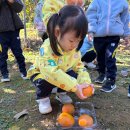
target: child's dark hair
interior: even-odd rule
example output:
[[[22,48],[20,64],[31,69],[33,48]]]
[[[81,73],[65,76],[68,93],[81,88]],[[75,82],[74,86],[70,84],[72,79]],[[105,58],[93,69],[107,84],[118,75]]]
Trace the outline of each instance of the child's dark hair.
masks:
[[[83,10],[78,6],[71,5],[67,5],[63,7],[59,12],[60,13],[53,14],[49,20],[47,26],[47,30],[49,37],[51,46],[54,53],[59,56],[61,55],[58,51],[57,40],[55,36],[55,27],[58,26],[59,26],[61,34],[61,38],[66,32],[70,31],[73,31],[73,29],[76,33],[76,37],[81,37],[82,40],[80,42],[78,48],[77,46],[77,51],[81,48],[83,41],[83,40],[85,37],[87,33],[88,27],[88,25],[86,17]]]

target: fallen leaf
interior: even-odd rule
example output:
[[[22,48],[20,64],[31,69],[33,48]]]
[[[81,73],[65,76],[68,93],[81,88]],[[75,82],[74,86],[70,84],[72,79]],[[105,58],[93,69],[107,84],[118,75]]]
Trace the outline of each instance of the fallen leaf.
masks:
[[[17,113],[14,117],[14,118],[16,121],[20,118],[26,115],[28,115],[28,113],[27,109],[25,109],[21,112]]]

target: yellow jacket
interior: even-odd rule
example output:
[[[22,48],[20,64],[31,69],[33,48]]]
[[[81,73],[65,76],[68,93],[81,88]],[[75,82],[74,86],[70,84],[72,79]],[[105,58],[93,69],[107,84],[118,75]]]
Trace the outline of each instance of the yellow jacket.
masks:
[[[75,86],[79,84],[86,83],[91,83],[91,81],[88,73],[86,69],[81,61],[81,54],[78,50],[78,53],[75,49],[69,52],[63,52],[60,47],[59,45],[58,47],[59,51],[62,55],[63,56],[58,56],[54,54],[51,48],[49,39],[47,39],[41,47],[39,56],[37,57],[35,62],[33,66],[32,65],[28,71],[28,78],[37,73],[40,73],[33,79],[35,80],[39,78],[41,78],[58,87],[67,91],[70,91],[75,92],[76,90]],[[78,75],[77,79],[74,78],[65,73],[71,70],[75,71]]]
[[[42,9],[43,16],[43,20],[45,23],[46,26],[49,19],[54,13],[58,13],[59,11],[65,4],[64,0],[45,0],[44,5]]]

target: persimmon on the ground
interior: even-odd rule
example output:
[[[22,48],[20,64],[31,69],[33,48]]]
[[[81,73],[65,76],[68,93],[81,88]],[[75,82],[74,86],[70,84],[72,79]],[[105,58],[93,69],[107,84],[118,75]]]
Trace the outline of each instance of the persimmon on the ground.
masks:
[[[80,6],[82,6],[84,2],[84,0],[66,0],[67,4],[71,5],[75,5],[76,4]]]
[[[62,108],[62,112],[69,113],[70,114],[74,114],[75,110],[74,105],[70,104],[64,104]]]
[[[74,117],[70,114],[64,112],[60,114],[57,119],[58,123],[63,127],[72,127],[73,126],[75,122]]]
[[[91,127],[93,124],[93,118],[90,116],[86,114],[84,114],[80,116],[78,120],[78,122],[79,126],[84,127]]]
[[[94,93],[94,89],[91,85],[87,87],[82,90],[83,94],[85,97],[89,97],[93,95]]]

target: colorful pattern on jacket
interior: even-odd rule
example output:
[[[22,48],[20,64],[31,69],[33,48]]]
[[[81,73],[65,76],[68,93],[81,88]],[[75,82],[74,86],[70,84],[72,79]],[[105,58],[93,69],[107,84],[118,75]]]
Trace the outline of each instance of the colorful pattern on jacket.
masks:
[[[60,47],[58,47],[59,51],[62,55],[63,56],[58,56],[54,54],[51,48],[49,39],[47,39],[41,47],[39,56],[37,57],[35,62],[33,66],[32,65],[28,71],[28,76],[29,78],[33,75],[37,73],[40,73],[33,79],[35,80],[39,78],[41,78],[58,87],[67,91],[70,91],[75,92],[76,90],[75,86],[79,84],[86,83],[91,83],[91,81],[88,73],[86,69],[81,61],[81,54],[78,50],[78,53],[75,49],[69,52],[63,52]],[[70,70],[74,70],[78,75],[77,79],[74,78],[65,73],[69,71]]]

